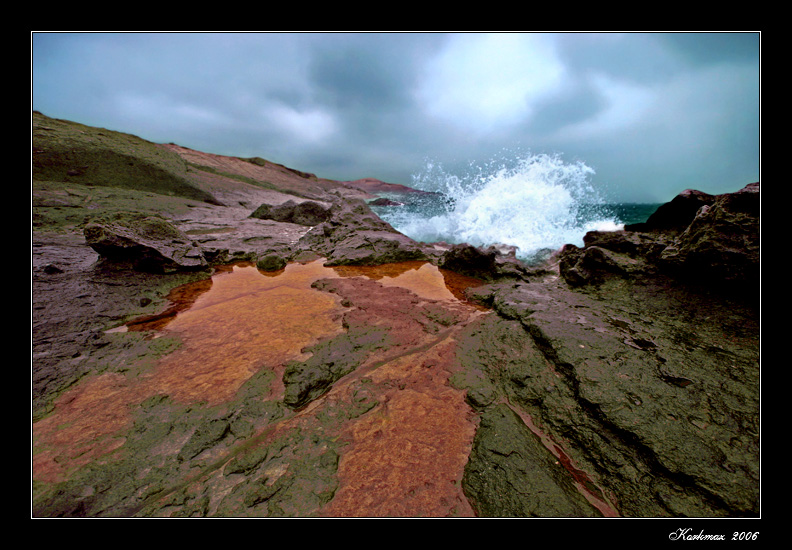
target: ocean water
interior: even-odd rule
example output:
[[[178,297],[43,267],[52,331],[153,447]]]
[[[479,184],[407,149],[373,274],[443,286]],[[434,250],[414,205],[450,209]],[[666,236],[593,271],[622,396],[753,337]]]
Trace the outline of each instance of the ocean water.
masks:
[[[482,165],[471,165],[464,174],[450,173],[437,163],[428,162],[422,171],[414,175],[410,187],[429,192],[425,194],[388,194],[383,196],[403,204],[399,206],[371,206],[377,214],[401,232],[422,243],[443,241],[454,244],[465,242],[478,246],[503,244],[517,247],[517,256],[529,263],[566,244],[582,245],[584,233],[594,230],[619,230],[626,224],[646,221],[659,205],[615,203],[606,201],[601,192],[591,182],[594,171],[582,162],[571,163],[563,161],[560,156],[530,154],[491,161]]]

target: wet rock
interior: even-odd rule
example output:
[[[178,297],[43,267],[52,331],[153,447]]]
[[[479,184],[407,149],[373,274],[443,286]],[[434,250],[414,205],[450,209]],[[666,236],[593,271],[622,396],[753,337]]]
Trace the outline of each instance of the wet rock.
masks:
[[[507,406],[502,404],[491,407],[483,413],[463,480],[463,489],[480,517],[596,517],[600,515],[577,491],[567,473],[514,412]]]
[[[496,272],[496,261],[497,251],[493,249],[484,250],[469,244],[460,244],[452,246],[449,251],[444,254],[440,267],[466,275],[483,279],[484,280],[490,280]]]
[[[291,362],[286,367],[283,378],[285,388],[284,403],[290,408],[299,409],[323,394],[330,389],[335,382],[358,367],[373,351],[386,347],[389,332],[377,327],[356,327],[348,332],[327,342],[321,344],[311,349],[313,356],[306,362]]]
[[[384,232],[361,232],[349,236],[340,241],[336,247],[330,252],[328,265],[375,265],[425,259],[426,257],[421,248],[408,238],[401,235]]]
[[[274,254],[269,254],[259,259],[258,258],[256,265],[258,269],[269,272],[281,270],[285,268],[287,264],[286,260],[281,256]]]
[[[189,461],[205,450],[216,445],[221,440],[229,433],[229,424],[227,420],[218,418],[210,420],[198,426],[194,433],[179,453],[177,458],[181,461]]]
[[[476,247],[467,243],[448,245],[444,243],[435,243],[439,245],[444,245],[437,261],[439,266],[447,270],[488,281],[500,279],[527,279],[532,271],[524,264],[516,258],[516,247],[500,244],[495,244],[485,247]]]
[[[483,386],[474,387],[468,390],[466,394],[466,400],[474,409],[483,410],[494,402],[497,396],[497,393],[494,387],[490,385],[481,385]]]
[[[645,231],[678,232],[684,231],[693,220],[699,210],[703,207],[711,204],[715,201],[715,196],[699,191],[689,189],[682,192],[669,202],[662,205],[644,223],[632,224],[625,226],[626,231]]]
[[[326,265],[378,265],[386,263],[415,260],[425,260],[427,256],[421,245],[396,230],[373,213],[364,201],[339,199],[331,208],[331,216],[329,220],[313,228],[300,239],[298,248],[311,250],[327,258]]]
[[[610,232],[589,232],[584,239],[584,247],[566,245],[559,253],[559,272],[571,286],[598,285],[612,277],[634,280],[651,277],[672,277],[677,280],[741,293],[746,295],[757,294],[759,279],[759,183],[749,185],[737,192],[715,196],[687,191],[668,203],[668,209],[658,209],[658,216],[643,225],[629,226],[630,230]]]
[[[759,283],[760,240],[759,233],[760,198],[758,183],[750,185],[738,192],[719,196],[709,205],[701,208],[688,226],[671,245],[664,249],[660,255],[660,261],[665,268],[687,279],[703,283],[741,287],[750,292],[755,292]]]
[[[403,206],[403,203],[385,198],[380,198],[373,200],[368,203],[369,205],[378,206]]]
[[[567,245],[561,250],[559,265],[560,273],[571,286],[596,285],[601,283],[609,277],[627,277],[639,275],[646,275],[650,270],[650,266],[642,258],[619,253],[600,246],[587,246],[580,248],[573,245]]]
[[[106,220],[98,220],[87,224],[84,229],[85,242],[103,258],[112,262],[131,266],[139,271],[170,272],[180,270],[189,270],[204,269],[209,266],[201,248],[188,237],[163,218],[130,214],[121,214]]]
[[[571,286],[579,286],[600,284],[609,277],[646,277],[655,275],[657,271],[656,264],[661,253],[673,238],[663,233],[643,233],[627,231],[617,231],[605,232],[596,231],[585,234],[583,248],[567,243],[558,254],[560,273]]]
[[[499,255],[512,257],[516,257],[516,253],[518,249],[518,247],[501,243],[496,243],[487,247],[487,250],[496,252]]]
[[[315,517],[319,509],[332,499],[338,488],[337,472],[339,457],[336,443],[313,435],[308,437],[299,429],[287,432],[265,446],[254,447],[238,455],[223,472],[223,481],[227,483],[229,488],[222,497],[213,516],[218,517]],[[196,500],[196,495],[190,495],[192,500]]]
[[[461,313],[449,310],[434,302],[426,302],[405,288],[391,287],[385,293],[383,286],[375,281],[359,278],[345,279],[322,279],[312,285],[316,289],[337,294],[348,309],[343,316],[344,333],[311,347],[312,356],[304,362],[289,362],[282,377],[285,388],[284,403],[291,408],[299,409],[328,391],[335,382],[378,354],[383,355],[393,354],[402,346],[414,346],[459,321]]]
[[[314,201],[307,201],[297,202],[289,200],[284,203],[277,205],[262,204],[249,216],[253,218],[270,220],[308,226],[314,226],[328,220],[331,214],[330,209]]]
[[[478,289],[479,296],[499,314],[483,319],[460,338],[459,357],[466,374],[457,378],[479,409],[500,400],[478,396],[493,394],[492,382],[497,395],[533,418],[552,441],[565,441],[565,451],[588,477],[617,497],[619,514],[627,516],[696,516],[707,517],[752,515],[758,513],[759,447],[759,386],[758,321],[755,311],[746,304],[676,286],[614,278],[603,282],[596,292],[564,289],[564,283],[497,283]]]

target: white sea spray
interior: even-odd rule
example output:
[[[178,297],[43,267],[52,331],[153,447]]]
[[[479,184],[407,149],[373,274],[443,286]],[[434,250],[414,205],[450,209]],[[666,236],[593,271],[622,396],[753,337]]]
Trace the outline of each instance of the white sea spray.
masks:
[[[543,250],[561,248],[565,243],[581,245],[584,234],[592,230],[613,230],[621,228],[621,223],[609,210],[591,180],[594,170],[581,162],[567,163],[559,155],[527,155],[470,166],[466,174],[449,173],[439,163],[427,162],[423,170],[413,176],[412,188],[438,193],[413,199],[409,206],[383,210],[378,212],[398,230],[416,240],[427,242],[445,241],[452,243],[466,242],[478,246],[499,243],[518,247],[517,256],[528,260]]]

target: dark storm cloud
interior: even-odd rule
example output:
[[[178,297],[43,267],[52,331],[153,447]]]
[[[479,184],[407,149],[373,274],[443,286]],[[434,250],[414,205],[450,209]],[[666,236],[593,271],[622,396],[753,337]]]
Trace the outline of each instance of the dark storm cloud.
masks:
[[[440,34],[357,34],[353,35],[328,35],[324,41],[313,41],[310,48],[307,76],[316,104],[332,113],[342,126],[335,139],[349,146],[347,154],[358,158],[358,162],[382,156],[392,156],[396,161],[402,149],[422,148],[421,136],[426,134],[423,122],[414,92],[420,81],[424,61],[441,47],[445,38]],[[404,179],[404,171],[397,177]]]
[[[756,63],[759,49],[759,33],[663,33],[658,35],[658,40],[665,44],[669,45],[678,53],[694,64],[733,63]]]
[[[32,106],[48,115],[132,133],[153,141],[171,142],[218,154],[263,157],[334,179],[373,177],[407,184],[427,158],[453,168],[484,161],[501,150],[558,151],[573,160],[582,160],[596,170],[596,181],[625,199],[667,200],[687,186],[722,193],[759,178],[759,34],[564,33],[560,34],[321,33],[34,33],[32,44]]]
[[[590,83],[585,80],[573,83],[553,97],[547,98],[540,103],[530,123],[530,130],[539,136],[554,132],[561,128],[593,118],[607,108],[608,102],[604,95],[600,92]]]
[[[418,78],[418,70],[424,58],[433,54],[442,44],[443,36],[436,34],[361,34],[357,35],[325,35],[325,41],[311,43],[308,76],[319,91],[318,97],[323,101],[341,108],[362,109],[383,109],[387,111],[413,106],[413,100],[409,92]]]

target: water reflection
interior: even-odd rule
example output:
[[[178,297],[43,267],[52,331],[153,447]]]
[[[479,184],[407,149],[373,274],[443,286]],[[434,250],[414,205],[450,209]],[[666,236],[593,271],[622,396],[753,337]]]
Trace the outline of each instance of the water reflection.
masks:
[[[466,301],[465,289],[482,285],[481,280],[438,268],[432,264],[424,261],[411,261],[372,266],[335,266],[331,268],[324,267],[323,260],[303,264],[295,263],[287,265],[285,269],[273,272],[257,270],[252,263],[240,263],[222,268],[213,278],[182,285],[172,290],[167,297],[171,304],[166,311],[155,315],[143,316],[108,332],[151,331],[154,336],[159,336],[166,326],[180,314],[195,307],[199,308],[219,302],[234,299],[235,292],[246,294],[282,286],[292,288],[309,288],[314,281],[322,278],[363,276],[376,281],[385,286],[395,286],[405,288],[424,298],[434,300],[453,300]],[[212,294],[203,297],[215,287]]]
[[[421,261],[409,261],[378,266],[336,266],[332,268],[342,277],[364,276],[377,281],[385,286],[396,286],[405,288],[426,299],[439,300],[453,300],[466,301],[464,290],[481,285],[483,281],[439,268],[430,263]]]
[[[308,357],[302,350],[320,339],[336,334],[342,330],[340,316],[343,309],[337,296],[314,289],[311,285],[320,278],[367,277],[387,287],[402,287],[427,300],[464,300],[465,288],[482,284],[479,280],[442,270],[427,262],[406,262],[369,267],[355,266],[324,267],[323,259],[308,263],[293,263],[277,273],[260,272],[253,264],[238,264],[220,271],[209,280],[183,285],[168,295],[173,304],[165,313],[136,320],[125,326],[129,331],[148,331],[157,336],[173,336],[181,342],[179,349],[161,360],[156,369],[144,378],[151,392],[169,395],[178,401],[218,403],[231,398],[244,381],[262,368],[272,369],[275,375],[274,392],[279,391],[282,365],[291,360],[304,360]]]
[[[311,284],[318,279],[337,275],[318,262],[307,264],[291,264],[277,277],[265,277],[253,266],[235,267],[233,271],[214,277],[211,289],[197,297],[191,307],[179,313],[162,329],[160,333],[180,338],[181,347],[162,361],[151,378],[152,385],[178,400],[218,402],[231,398],[241,384],[261,368],[275,370],[275,380],[281,380],[281,365],[291,360],[305,360],[304,348],[320,339],[342,331],[340,318],[341,308],[337,297],[311,288]]]
[[[342,332],[339,297],[310,288],[312,283],[319,278],[338,276],[320,263],[290,265],[277,277],[264,277],[254,266],[237,266],[217,274],[209,281],[185,285],[172,294],[177,300],[169,314],[130,323],[130,330],[155,330],[156,334],[172,336],[180,342],[179,349],[162,358],[151,370],[141,362],[138,369],[87,376],[60,396],[51,415],[35,423],[32,429],[37,453],[33,466],[35,479],[54,481],[66,471],[88,463],[112,452],[123,444],[123,437],[117,437],[132,425],[134,406],[155,395],[164,395],[179,403],[216,405],[232,399],[240,387],[255,373],[263,369],[271,369],[273,382],[269,392],[275,399],[282,390],[282,367],[287,361],[304,359],[303,349],[320,339]]]
[[[264,369],[272,371],[271,386],[263,390],[262,399],[282,398],[282,378],[284,366],[288,361],[308,359],[303,350],[320,340],[343,332],[342,315],[346,309],[338,295],[314,289],[311,284],[323,278],[368,277],[385,286],[401,286],[428,300],[461,300],[464,288],[477,285],[479,281],[445,272],[426,262],[411,262],[374,267],[325,267],[322,260],[305,264],[293,263],[277,274],[262,273],[254,265],[237,265],[219,272],[209,280],[188,284],[173,290],[169,297],[173,304],[164,314],[138,319],[125,327],[131,331],[148,331],[155,335],[173,337],[181,346],[152,366],[85,377],[57,399],[53,413],[33,426],[36,454],[33,470],[35,479],[55,481],[69,469],[88,463],[117,450],[124,443],[121,435],[132,425],[135,406],[156,395],[165,395],[178,403],[215,405],[230,401],[247,380]]]

